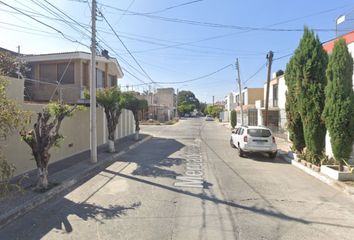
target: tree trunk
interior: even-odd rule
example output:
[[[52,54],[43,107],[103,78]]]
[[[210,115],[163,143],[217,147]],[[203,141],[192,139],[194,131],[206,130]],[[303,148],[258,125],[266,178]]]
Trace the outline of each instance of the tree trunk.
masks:
[[[114,141],[109,139],[108,142],[108,149],[110,153],[114,153],[115,151],[115,146]]]
[[[38,174],[39,176],[37,186],[38,189],[47,189],[48,187],[48,171],[47,167],[39,167],[38,170]]]
[[[136,130],[135,134],[135,138],[134,138],[137,142],[139,139],[139,130]]]
[[[340,172],[344,171],[343,161],[339,161],[339,171],[342,171]]]

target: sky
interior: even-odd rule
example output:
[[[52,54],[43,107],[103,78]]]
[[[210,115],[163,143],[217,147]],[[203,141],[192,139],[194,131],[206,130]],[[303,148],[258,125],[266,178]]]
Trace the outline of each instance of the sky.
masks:
[[[118,81],[122,89],[141,91],[165,87],[192,91],[201,102],[211,102],[214,95],[216,101],[221,101],[230,92],[237,90],[235,60],[239,61],[242,87],[262,87],[267,77],[266,56],[269,51],[274,51],[274,61],[272,65],[272,72],[285,68],[302,35],[302,30],[305,25],[314,30],[323,43],[336,37],[336,18],[343,14],[354,13],[354,4],[353,0],[300,0],[294,1],[266,0],[243,1],[233,0],[97,0],[99,12],[103,15],[97,17],[98,50],[107,49],[111,57],[116,57],[123,68],[124,77]],[[73,51],[81,51],[90,52],[91,1],[79,0],[0,0],[0,47],[15,51],[19,45],[22,53],[33,54]],[[114,33],[107,22],[113,27]]]

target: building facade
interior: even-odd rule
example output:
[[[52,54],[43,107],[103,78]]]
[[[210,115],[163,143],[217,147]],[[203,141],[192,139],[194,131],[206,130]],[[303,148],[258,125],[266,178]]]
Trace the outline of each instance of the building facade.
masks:
[[[168,121],[175,117],[177,112],[176,109],[176,96],[175,92],[173,88],[158,88],[155,93],[150,92],[143,94],[139,95],[139,98],[147,100],[148,104],[148,111],[144,113],[143,117],[146,121],[148,119],[153,119],[162,122]]]
[[[239,125],[242,123],[241,118],[241,105],[242,105],[243,115],[243,124],[245,125],[254,126],[258,125],[258,118],[256,105],[256,101],[264,98],[264,92],[263,88],[245,88],[241,91],[242,97],[242,103],[241,103],[240,99],[241,100],[240,94],[238,91],[235,95],[235,105],[236,105],[235,109],[237,113],[237,124]]]
[[[25,55],[21,58],[31,66],[31,77],[25,80],[25,94],[26,100],[32,101],[45,102],[53,100],[61,100],[66,103],[79,103],[85,101],[83,91],[90,88],[90,74],[91,54],[84,52],[68,52],[64,53],[43,54],[35,55]],[[97,88],[103,88],[117,86],[118,79],[123,77],[122,69],[116,59],[112,58],[108,58],[100,56],[96,56],[96,84]]]

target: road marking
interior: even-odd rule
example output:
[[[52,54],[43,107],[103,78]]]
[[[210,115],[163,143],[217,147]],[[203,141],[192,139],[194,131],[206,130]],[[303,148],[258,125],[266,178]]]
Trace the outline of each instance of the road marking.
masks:
[[[200,139],[199,141],[195,140],[195,144],[186,146],[185,151],[186,151],[185,155],[186,165],[185,176],[180,176],[176,177],[177,182],[174,183],[174,186],[178,187],[193,188],[203,188],[203,182],[204,184],[203,175],[203,162],[201,154]]]

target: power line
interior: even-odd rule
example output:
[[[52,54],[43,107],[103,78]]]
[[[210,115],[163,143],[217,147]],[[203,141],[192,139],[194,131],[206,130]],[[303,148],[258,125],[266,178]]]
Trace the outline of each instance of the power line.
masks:
[[[87,48],[91,48],[90,47],[76,40],[73,40],[66,37],[66,35],[59,30],[31,16],[23,11],[4,3],[5,2],[0,1],[0,3],[1,3],[9,7],[19,13],[31,18],[32,19],[54,30],[59,33],[66,39],[72,41],[70,42],[78,43],[87,47]],[[79,23],[75,20],[53,5],[49,3],[51,5],[67,17],[74,21],[80,26],[85,29],[86,29],[83,25]],[[62,19],[56,19],[64,22],[77,31],[77,28],[75,28],[72,26],[72,22],[71,24],[60,16],[52,11],[51,10],[51,14],[54,14]],[[131,75],[136,79],[140,81],[146,83],[140,79],[126,69],[125,70],[126,72]],[[127,62],[125,62],[129,65],[135,70],[139,72],[139,71],[132,66]],[[82,34],[86,34],[81,31],[80,32]],[[120,59],[124,60],[123,58]],[[48,7],[47,10],[49,10]],[[111,50],[113,50],[112,47]]]
[[[189,82],[195,81],[206,78],[215,74],[222,71],[227,68],[233,65],[231,64],[229,64],[217,70],[207,74],[201,76],[196,78],[180,81],[168,82],[157,82],[155,83],[162,84],[179,84]],[[135,86],[142,86],[145,84],[138,84],[136,85],[132,85]]]
[[[126,13],[131,7],[135,2],[135,0],[132,0],[128,6],[125,11],[118,20],[115,24],[116,25],[120,24],[119,23],[126,14]]]
[[[150,80],[152,83],[156,83],[153,80],[140,64],[133,55],[122,40],[121,39],[114,29],[108,21],[101,11],[99,11],[100,14],[104,20],[110,28],[117,38],[121,43],[126,50],[135,62],[144,73]]]
[[[76,40],[71,39],[65,34],[61,31],[56,28],[37,19],[14,7],[8,4],[3,2],[4,1],[0,1],[0,3],[22,14],[43,25],[55,31],[61,35],[66,39],[72,42],[76,43],[80,43],[82,45],[87,47],[87,45],[83,44]]]
[[[267,66],[267,63],[263,63],[265,64],[262,64],[260,68],[253,74],[243,82],[243,86],[244,85],[250,80],[254,77]]]
[[[205,0],[193,0],[195,1],[191,1],[183,3],[176,5],[172,5],[174,6],[167,7],[163,9],[150,12],[146,12],[143,14],[154,14],[163,12],[168,11],[172,9],[181,7],[192,4],[197,3]]]
[[[170,22],[185,24],[199,26],[215,28],[231,29],[251,31],[259,31],[282,32],[303,32],[303,28],[292,28],[294,29],[286,28],[279,28],[259,27],[241,26],[224,24],[208,22],[205,22],[190,20],[174,18],[165,17],[154,15],[137,12],[131,11],[127,11],[131,15],[138,16],[142,16],[147,18]],[[313,28],[314,31],[323,32],[334,32],[335,30],[336,29]],[[100,4],[103,6],[109,8],[114,9],[121,12],[125,11],[125,10],[105,4]]]

